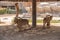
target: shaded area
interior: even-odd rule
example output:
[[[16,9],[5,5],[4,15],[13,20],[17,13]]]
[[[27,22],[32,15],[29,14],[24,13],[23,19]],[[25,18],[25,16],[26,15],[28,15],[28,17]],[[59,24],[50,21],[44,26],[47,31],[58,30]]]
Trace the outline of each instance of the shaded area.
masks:
[[[16,1],[27,2],[32,2],[32,0],[0,0],[1,1]],[[41,2],[43,1],[44,2],[47,1],[45,2],[50,1],[60,1],[60,0],[36,0],[38,2],[42,1]]]
[[[49,29],[44,29],[43,31],[42,26],[43,25],[38,25],[37,27],[33,28],[30,30],[25,31],[21,32],[16,31],[19,29],[15,29],[18,27],[16,27],[12,25],[13,26],[4,26],[0,27],[0,40],[60,40],[60,26],[51,26],[51,28]]]

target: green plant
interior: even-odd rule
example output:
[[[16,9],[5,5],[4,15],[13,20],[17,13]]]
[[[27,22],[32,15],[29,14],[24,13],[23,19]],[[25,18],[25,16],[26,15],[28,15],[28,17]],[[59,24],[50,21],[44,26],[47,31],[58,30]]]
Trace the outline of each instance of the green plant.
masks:
[[[60,23],[60,21],[58,20],[52,20],[51,23]],[[43,23],[43,20],[38,20],[35,22],[39,23]],[[32,23],[32,20],[30,18],[29,22]]]
[[[5,8],[4,10],[0,10],[0,14],[5,14],[6,10]]]

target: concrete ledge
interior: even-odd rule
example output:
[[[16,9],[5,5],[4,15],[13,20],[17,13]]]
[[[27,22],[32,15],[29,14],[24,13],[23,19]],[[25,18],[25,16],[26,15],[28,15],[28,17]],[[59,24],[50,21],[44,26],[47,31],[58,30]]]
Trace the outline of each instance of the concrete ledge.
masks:
[[[60,23],[51,23],[51,26],[60,26]],[[5,26],[12,25],[14,24],[5,23],[7,24],[0,24],[0,26]],[[43,25],[43,23],[37,23],[37,25]],[[28,23],[31,25],[32,25],[32,23]]]

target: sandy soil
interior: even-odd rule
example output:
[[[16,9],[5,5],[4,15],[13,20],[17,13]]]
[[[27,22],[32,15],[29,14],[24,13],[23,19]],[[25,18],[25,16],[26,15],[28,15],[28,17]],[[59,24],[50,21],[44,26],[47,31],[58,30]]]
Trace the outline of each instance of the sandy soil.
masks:
[[[49,29],[42,29],[42,27],[43,26],[39,25],[36,27],[26,31],[18,32],[18,30],[16,26],[10,25],[12,26],[0,26],[0,40],[60,40],[60,25],[59,27],[57,26],[51,26],[51,28]]]

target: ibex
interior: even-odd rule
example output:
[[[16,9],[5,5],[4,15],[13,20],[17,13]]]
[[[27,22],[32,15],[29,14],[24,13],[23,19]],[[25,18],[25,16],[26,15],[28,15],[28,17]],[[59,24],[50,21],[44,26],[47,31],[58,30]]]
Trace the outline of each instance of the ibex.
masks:
[[[43,20],[43,27],[44,29],[46,24],[47,28],[50,28],[50,21],[52,20],[52,16],[51,15],[47,15]]]
[[[19,12],[19,10],[18,3],[15,3],[16,11],[16,16],[14,20],[14,21],[17,25],[17,26],[19,29],[20,30],[24,28],[21,26],[25,25],[28,25],[29,27],[29,21],[27,19],[23,19],[19,17],[18,18]]]

